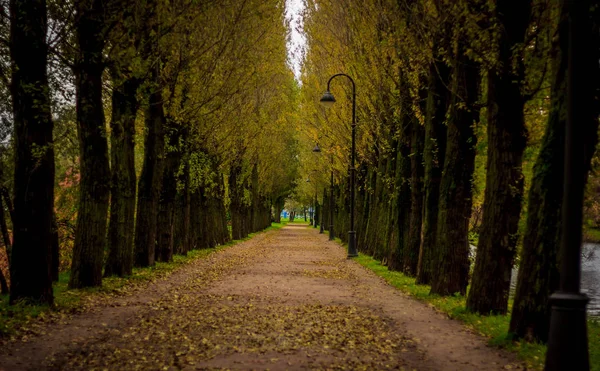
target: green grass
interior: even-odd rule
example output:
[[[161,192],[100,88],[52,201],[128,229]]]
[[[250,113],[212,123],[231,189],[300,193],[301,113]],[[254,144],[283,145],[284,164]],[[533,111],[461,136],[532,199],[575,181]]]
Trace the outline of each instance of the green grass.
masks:
[[[448,314],[451,318],[459,320],[489,339],[489,344],[507,349],[516,353],[527,365],[531,369],[542,369],[545,358],[546,346],[541,344],[536,344],[524,342],[513,342],[507,334],[511,315],[502,315],[484,316],[468,312],[465,308],[466,298],[462,296],[442,297],[435,295],[429,295],[430,286],[424,285],[417,285],[414,278],[409,277],[399,272],[390,271],[378,261],[366,255],[360,254],[355,260],[381,277],[393,286],[421,301],[431,304],[438,310]],[[590,360],[591,369],[600,371],[600,324],[590,319],[588,323],[588,329]]]
[[[202,249],[190,251],[187,255],[175,255],[172,262],[158,262],[152,267],[133,269],[132,275],[125,277],[112,277],[104,278],[101,287],[69,290],[68,285],[71,272],[64,272],[59,275],[59,281],[53,285],[55,305],[52,309],[46,305],[28,305],[24,303],[18,303],[14,305],[9,305],[8,295],[0,295],[0,337],[12,334],[19,328],[23,326],[30,320],[34,318],[55,314],[59,312],[73,312],[83,308],[83,299],[99,297],[124,293],[128,290],[142,284],[168,275],[178,268],[198,259],[205,258],[215,252],[249,239],[260,233],[271,230],[279,229],[285,226],[286,222],[274,223],[268,228],[263,231],[251,234],[242,240],[236,240],[212,249]]]
[[[584,230],[584,239],[589,242],[600,243],[600,229],[588,228]]]

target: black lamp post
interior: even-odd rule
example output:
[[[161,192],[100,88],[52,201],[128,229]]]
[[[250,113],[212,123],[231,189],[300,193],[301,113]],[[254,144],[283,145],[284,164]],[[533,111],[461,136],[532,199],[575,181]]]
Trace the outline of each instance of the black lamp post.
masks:
[[[314,215],[314,207],[311,207],[310,202],[309,204],[309,209],[310,225],[313,225]],[[308,183],[310,182],[310,178],[307,178],[306,182]]]
[[[318,224],[318,210],[317,212],[318,206],[318,201],[317,197],[318,197],[317,191],[318,187],[317,183],[315,181],[315,193],[313,218],[313,227],[316,228],[317,228]]]
[[[320,234],[324,233],[324,228],[323,219],[324,221],[323,214],[323,208],[321,208],[321,214],[319,219],[320,225]],[[313,149],[312,152],[315,153],[321,153],[321,150],[318,144],[318,142]],[[325,189],[324,188],[324,193],[325,193]],[[324,199],[325,197],[325,195],[324,194]],[[316,225],[315,226],[316,228]]]
[[[356,233],[354,229],[355,215],[355,175],[356,171],[355,166],[355,153],[356,115],[355,113],[356,109],[356,90],[354,81],[348,74],[340,73],[330,77],[327,84],[327,90],[320,99],[320,102],[326,106],[331,106],[336,101],[333,95],[330,91],[330,84],[333,79],[339,76],[343,76],[348,78],[352,84],[352,136],[351,155],[350,178],[351,193],[350,226],[348,248],[348,258],[350,258],[358,256],[356,242]]]
[[[318,185],[315,181],[315,207],[314,228],[317,228],[318,224],[317,219],[319,216],[317,211],[318,199]],[[321,151],[320,146],[319,148],[318,142],[313,149],[312,152],[315,153],[320,153]],[[321,225],[321,229],[320,233],[322,233],[322,220],[319,220],[319,221]]]
[[[334,240],[335,237],[334,232],[334,185],[333,162],[333,152],[331,155],[331,170],[330,187],[329,210],[329,240]]]
[[[321,208],[320,219],[319,217],[320,224],[319,229],[320,227],[319,233],[322,234],[324,233],[324,203]],[[323,201],[325,200],[326,196],[326,190],[324,186],[323,191]]]
[[[560,279],[559,290],[549,298],[552,305],[549,335],[545,369],[549,371],[560,370],[589,370],[589,362],[586,315],[587,296],[580,293],[582,218],[582,210],[585,182],[584,149],[581,144],[584,140],[585,125],[591,116],[588,111],[592,105],[592,90],[585,72],[586,49],[585,40],[589,29],[588,12],[589,3],[585,1],[569,1],[568,5],[569,39],[567,78],[567,117],[565,138],[564,181],[564,192],[562,208],[562,227]]]

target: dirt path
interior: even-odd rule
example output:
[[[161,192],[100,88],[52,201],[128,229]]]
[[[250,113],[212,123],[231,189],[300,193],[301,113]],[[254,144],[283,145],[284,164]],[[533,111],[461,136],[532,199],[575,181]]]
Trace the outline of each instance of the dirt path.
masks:
[[[218,369],[253,370],[341,369],[360,370],[398,369],[437,370],[496,370],[519,367],[513,356],[486,346],[485,339],[471,333],[461,325],[436,312],[425,304],[410,299],[356,263],[345,258],[345,250],[306,225],[289,225],[283,229],[268,232],[194,262],[172,275],[128,296],[121,297],[55,324],[45,325],[38,335],[7,344],[0,353],[0,370],[90,369],[127,370],[195,370]]]

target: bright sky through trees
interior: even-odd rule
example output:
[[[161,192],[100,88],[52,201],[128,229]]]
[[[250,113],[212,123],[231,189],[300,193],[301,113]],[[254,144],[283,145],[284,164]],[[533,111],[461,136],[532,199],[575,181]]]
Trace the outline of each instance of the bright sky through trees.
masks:
[[[295,77],[298,82],[301,83],[301,68],[305,52],[306,40],[303,28],[303,19],[302,14],[305,8],[304,0],[286,0],[286,17],[290,29],[290,33],[287,46],[289,62],[294,72]]]

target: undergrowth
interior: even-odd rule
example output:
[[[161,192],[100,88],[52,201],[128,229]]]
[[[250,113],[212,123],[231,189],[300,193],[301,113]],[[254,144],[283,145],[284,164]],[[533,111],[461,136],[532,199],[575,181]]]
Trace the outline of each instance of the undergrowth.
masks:
[[[253,233],[241,240],[235,240],[215,248],[192,250],[186,255],[175,255],[172,262],[158,262],[151,267],[133,269],[132,275],[124,277],[110,277],[104,278],[100,287],[68,290],[68,284],[70,277],[70,272],[64,272],[59,275],[59,281],[53,284],[54,298],[54,306],[50,307],[46,305],[30,305],[23,303],[17,303],[9,306],[9,295],[0,295],[0,337],[10,336],[17,329],[32,319],[59,313],[75,312],[83,308],[83,299],[91,299],[105,296],[122,294],[144,283],[168,276],[178,268],[198,259],[205,258],[213,253],[247,240],[262,232],[282,228],[286,223],[282,223],[274,223],[264,231]]]
[[[600,229],[588,228],[584,230],[584,238],[587,242],[596,243],[600,243]]]

